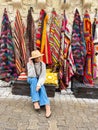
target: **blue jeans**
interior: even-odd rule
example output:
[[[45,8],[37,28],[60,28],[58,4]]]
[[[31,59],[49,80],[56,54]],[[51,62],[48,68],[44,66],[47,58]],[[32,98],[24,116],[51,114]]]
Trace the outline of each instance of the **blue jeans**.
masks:
[[[31,78],[28,78],[27,81],[30,85],[30,91],[31,89],[30,93],[31,91],[31,96],[32,102],[37,102],[38,101],[40,105],[41,106],[50,104],[50,102],[47,96],[47,95],[44,85],[42,85],[39,91],[36,91],[36,90],[38,79],[35,77]]]

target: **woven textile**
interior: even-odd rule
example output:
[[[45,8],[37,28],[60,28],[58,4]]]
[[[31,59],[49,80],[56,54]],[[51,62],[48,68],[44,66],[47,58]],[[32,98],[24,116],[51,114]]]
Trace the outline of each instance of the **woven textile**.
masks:
[[[57,11],[52,11],[51,21],[50,26],[49,38],[49,42],[51,46],[52,58],[52,63],[55,67],[57,65],[59,61],[59,57],[60,45],[60,32],[61,34],[60,30],[61,32],[60,23],[60,19],[59,21],[58,16],[56,12]]]
[[[47,28],[48,16],[45,11],[46,10],[41,10],[40,13],[40,15],[38,27],[36,37],[36,44],[37,50],[38,48],[41,52],[41,53],[45,54],[44,55],[42,60],[47,64],[51,64],[52,63],[51,56],[50,43],[49,45],[47,34]]]
[[[87,52],[85,65],[84,72],[84,83],[86,84],[90,84],[92,87],[94,85],[93,78],[96,65],[95,63],[94,50],[94,46],[92,38],[92,31],[90,17],[87,11],[86,11],[84,15],[84,20],[83,18],[84,26],[84,35],[86,43],[86,48]]]
[[[28,50],[27,54],[28,52],[28,57],[32,56],[31,55],[31,53],[35,48],[35,27],[34,20],[32,16],[33,9],[31,7],[28,11],[27,19],[27,23],[26,36],[27,46]]]
[[[41,26],[42,24],[42,18],[40,17],[38,22],[38,26],[36,34],[36,45],[37,49],[39,49],[40,51],[41,45],[41,34],[42,30],[41,32],[42,28]]]
[[[72,51],[73,55],[76,68],[76,74],[79,75],[83,76],[84,74],[84,67],[85,63],[86,51],[86,47],[84,39],[83,30],[83,24],[82,24],[80,16],[78,10],[76,9],[74,17],[73,26],[72,33],[72,37],[71,41]]]
[[[60,57],[59,62],[60,66],[59,73],[60,85],[60,89],[66,89],[64,88],[68,87],[70,81],[72,76],[74,75],[74,62],[71,48],[70,43],[70,34],[69,30],[67,26],[67,20],[65,15],[65,11],[64,13],[64,17],[62,21],[61,35],[61,39],[60,52]]]
[[[14,47],[14,44],[12,40],[12,37],[11,24],[8,17],[6,9],[4,9],[4,12],[2,21],[1,32],[0,47],[0,79],[5,81],[9,81],[17,77],[17,75],[15,63]]]
[[[18,73],[19,73],[23,70],[21,69],[26,66],[27,62],[27,56],[26,52],[27,52],[26,46],[24,38],[25,27],[22,21],[22,19],[19,11],[17,10],[14,24],[14,35],[15,49],[15,55],[16,65]]]

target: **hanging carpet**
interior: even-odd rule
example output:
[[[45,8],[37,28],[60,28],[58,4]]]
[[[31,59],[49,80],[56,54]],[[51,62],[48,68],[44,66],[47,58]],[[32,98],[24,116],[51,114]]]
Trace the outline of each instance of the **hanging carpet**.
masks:
[[[86,11],[84,15],[83,24],[84,22],[84,35],[86,44],[86,48],[87,52],[85,65],[84,72],[84,83],[92,86],[94,85],[93,78],[95,77],[94,73],[95,75],[95,69],[96,67],[94,53],[94,46],[92,36],[92,29],[91,24],[90,17],[87,11]]]
[[[86,58],[86,48],[83,32],[83,24],[82,24],[80,16],[78,10],[76,9],[74,17],[72,32],[72,36],[71,43],[73,56],[76,68],[76,72],[75,75],[83,76],[84,74],[85,56]]]
[[[59,31],[61,31],[60,24],[60,19],[59,21],[58,16],[55,10],[53,10],[52,13],[50,27],[49,38],[49,42],[51,46],[52,58],[52,65],[54,66],[58,66],[59,62],[59,58],[60,44],[60,36],[61,32]]]
[[[24,38],[25,28],[24,24],[23,24],[21,16],[19,11],[17,9],[14,25],[14,36],[15,50],[15,61],[18,73],[19,75],[22,71],[22,68],[25,68],[25,71],[26,69],[25,66],[26,68],[27,61],[27,53],[25,52],[27,52],[25,40]]]
[[[39,20],[38,27],[36,35],[36,45],[37,49],[39,49],[41,53],[43,53],[44,54],[43,59],[43,61],[47,64],[51,64],[52,62],[51,58],[51,54],[50,45],[48,41],[47,30],[48,15],[47,14],[45,11],[45,10],[42,9],[40,12],[40,16]]]
[[[11,24],[8,17],[6,9],[4,9],[3,19],[2,20],[1,31],[0,46],[0,80],[9,81],[15,79],[17,76],[16,68],[15,63],[15,59],[14,48],[14,44],[12,40],[12,37]]]
[[[34,20],[32,16],[33,9],[31,6],[29,10],[28,9],[27,22],[26,35],[27,51],[27,53],[28,59],[31,55],[31,53],[34,49],[35,51],[35,31],[36,33],[35,28]]]
[[[67,20],[65,15],[65,11],[64,10],[64,14],[62,22],[61,35],[61,39],[60,52],[60,56],[59,61],[60,67],[59,71],[60,87],[61,90],[66,89],[68,87],[69,83],[71,80],[71,78],[74,74],[75,64],[74,66],[74,61],[72,53],[72,50],[70,44],[70,34],[69,30],[67,26]]]

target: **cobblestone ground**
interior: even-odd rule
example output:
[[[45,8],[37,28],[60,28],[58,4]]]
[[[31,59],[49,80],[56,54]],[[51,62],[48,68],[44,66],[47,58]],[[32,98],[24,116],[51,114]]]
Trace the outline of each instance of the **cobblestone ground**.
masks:
[[[11,95],[11,88],[0,88],[0,130],[98,130],[98,100],[94,99],[78,99],[76,98],[69,92],[64,95],[59,94],[61,93],[56,93],[54,98],[50,98],[51,104],[52,115],[51,116],[49,119],[45,118],[45,110],[43,107],[40,114],[34,111],[32,103],[30,97],[22,96]]]

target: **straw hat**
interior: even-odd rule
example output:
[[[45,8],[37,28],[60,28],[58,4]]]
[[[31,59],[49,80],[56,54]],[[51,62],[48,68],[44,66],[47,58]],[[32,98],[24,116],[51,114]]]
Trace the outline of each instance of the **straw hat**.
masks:
[[[41,54],[39,50],[35,50],[31,52],[31,55],[30,59],[38,58],[39,57],[43,56],[45,54]]]

